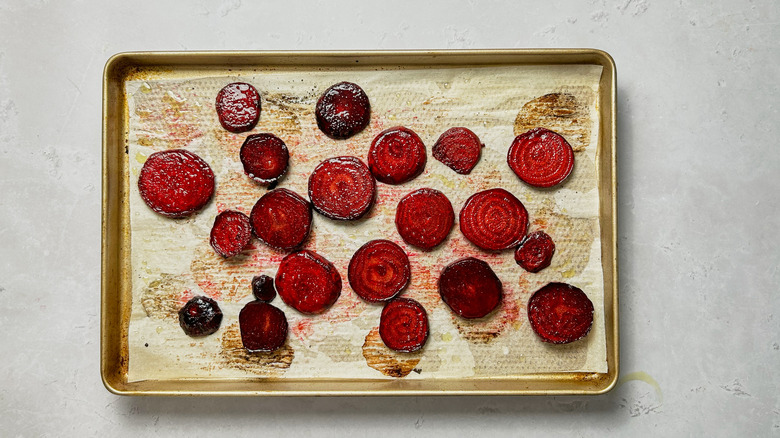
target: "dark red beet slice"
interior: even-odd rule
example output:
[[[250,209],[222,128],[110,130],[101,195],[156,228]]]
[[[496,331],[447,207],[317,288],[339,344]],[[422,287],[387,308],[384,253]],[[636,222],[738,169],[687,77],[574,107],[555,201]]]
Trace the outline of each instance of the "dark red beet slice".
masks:
[[[348,279],[353,290],[363,299],[370,302],[380,302],[389,300],[395,297],[408,285],[411,275],[410,263],[407,255],[401,247],[389,240],[371,240],[356,251],[351,260],[348,269]]]
[[[288,167],[289,155],[288,150],[284,142],[273,134],[267,133],[249,135],[244,142],[240,150],[240,159],[243,165],[245,173],[251,178],[262,185],[268,185],[280,179],[285,173]]]
[[[275,280],[278,293],[285,303],[302,313],[309,314],[321,313],[334,304],[340,296],[342,286],[340,274],[333,264],[315,252],[304,250],[289,254],[281,262]]]
[[[288,331],[288,323],[284,312],[278,308],[270,304],[259,301],[253,301],[246,304],[239,313],[239,323],[242,341],[245,348],[251,352],[269,352],[274,351],[283,346],[286,340]]]
[[[214,173],[206,162],[194,153],[181,149],[174,149],[151,154],[144,164],[139,175],[138,184],[140,195],[148,206],[154,211],[162,215],[175,218],[188,216],[204,207],[209,201],[214,193],[215,183]]]
[[[478,247],[487,250],[503,250],[517,246],[526,233],[528,224],[528,214],[523,204],[514,195],[503,189],[497,188],[476,193],[468,199],[460,213],[460,228],[466,238]]]
[[[508,152],[507,160],[510,167],[521,180],[533,186],[543,188],[555,186],[565,180],[572,171],[574,163],[574,152],[569,143],[560,135],[552,131],[542,128],[535,128],[520,135],[515,138]]]
[[[252,232],[250,221],[246,215],[240,212],[231,210],[226,210],[219,214],[216,218],[210,234],[210,243],[213,249],[220,255],[225,258],[234,256],[241,252],[247,247],[251,240]]]
[[[272,301],[276,296],[276,291],[274,287],[274,279],[266,275],[260,275],[253,278],[251,283],[254,297],[259,301],[268,302]]]
[[[203,296],[196,296],[189,300],[178,312],[179,320],[179,324],[187,335],[194,337],[206,336],[215,332],[219,329],[223,316],[223,314],[217,303],[213,299]]]
[[[238,133],[248,131],[254,128],[258,121],[261,109],[260,96],[256,89],[250,84],[237,82],[229,84],[222,88],[218,94],[216,100],[216,109],[219,120],[224,129],[234,133]]]
[[[449,234],[454,224],[454,210],[448,198],[440,191],[429,188],[423,188],[405,195],[399,203],[396,211],[395,224],[403,240],[409,244],[429,251],[443,242]]]
[[[476,165],[480,158],[481,154],[481,150],[484,145],[480,140],[477,135],[467,128],[459,127],[455,127],[449,129],[442,134],[433,146],[432,151],[433,157],[460,174],[469,174]]]
[[[250,220],[254,234],[262,241],[272,247],[285,250],[292,250],[303,244],[310,232],[312,220],[311,204],[293,191],[281,188],[270,191],[261,197],[254,206],[250,215]]]
[[[308,191],[313,206],[318,212],[331,219],[344,220],[352,220],[360,218],[368,212],[372,206],[375,198],[376,188],[376,183],[368,168],[359,158],[349,156],[331,158],[323,161],[313,171],[309,179]]]
[[[515,252],[515,261],[527,271],[534,273],[538,272],[549,266],[555,251],[555,245],[551,237],[543,231],[538,231],[527,235]]]
[[[315,110],[317,123],[320,129],[328,136],[338,139],[345,139],[362,131],[369,124],[371,109],[368,97],[361,87],[353,83],[347,82],[341,82],[332,86],[325,91],[318,101]]]
[[[385,305],[380,318],[379,333],[382,340],[387,347],[393,350],[401,352],[412,352],[420,350],[426,343],[429,333],[429,326],[427,313],[422,305],[415,300],[404,298],[396,298]]]
[[[503,294],[501,282],[494,272],[486,262],[470,257],[453,262],[442,271],[438,285],[441,298],[451,309],[456,314],[465,318],[480,318],[489,314],[500,304]]]
[[[556,344],[570,343],[586,336],[592,327],[594,308],[593,304],[583,291],[576,287],[563,283],[550,283],[534,293],[528,302],[528,315],[531,326],[535,333],[541,337],[543,341]]]
[[[373,140],[368,154],[369,168],[377,180],[387,184],[400,184],[412,180],[423,172],[427,159],[425,147],[418,135],[408,128],[402,127],[393,127],[382,132]]]

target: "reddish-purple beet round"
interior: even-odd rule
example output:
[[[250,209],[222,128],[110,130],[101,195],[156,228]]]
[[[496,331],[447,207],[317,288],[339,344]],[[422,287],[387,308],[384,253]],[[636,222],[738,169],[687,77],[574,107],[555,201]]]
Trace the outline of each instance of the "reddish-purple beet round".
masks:
[[[253,208],[250,217],[253,232],[260,240],[272,247],[284,250],[291,250],[300,247],[308,236],[311,229],[312,217],[311,204],[294,192],[286,189],[280,188],[268,192],[259,199]]]
[[[479,161],[481,154],[481,150],[484,146],[476,134],[467,128],[459,127],[455,127],[449,129],[442,134],[433,146],[432,151],[434,158],[452,169],[459,174],[469,174]]]
[[[264,275],[254,276],[251,283],[253,294],[257,301],[270,302],[276,297],[276,291],[274,287],[274,280],[270,276]]]
[[[371,208],[374,202],[376,190],[376,183],[368,168],[360,159],[350,156],[329,158],[320,163],[310,175],[308,189],[310,198],[315,210],[329,218],[339,220],[351,220],[358,219],[366,214]]]
[[[179,324],[186,334],[193,337],[198,337],[210,335],[219,329],[223,316],[222,312],[218,305],[213,299],[203,296],[196,296],[189,300],[178,312]]]
[[[528,302],[528,316],[532,329],[543,341],[556,344],[570,343],[585,337],[592,327],[594,307],[592,302],[582,290],[574,286],[563,283],[550,283],[534,293]]]
[[[350,285],[357,295],[369,302],[380,302],[390,300],[402,292],[408,285],[411,275],[410,263],[407,255],[401,247],[389,240],[372,240],[357,250],[351,259],[348,269],[348,278]]]
[[[178,218],[188,216],[204,207],[212,197],[215,187],[215,178],[213,172],[207,163],[194,153],[181,149],[174,149],[151,154],[145,162],[139,175],[138,184],[140,195],[148,206],[155,212],[168,217]]]
[[[454,210],[448,198],[440,191],[429,188],[423,188],[405,195],[399,203],[396,211],[395,224],[403,240],[409,244],[428,251],[442,243],[448,236],[454,224]]]
[[[253,301],[246,304],[239,313],[239,323],[242,341],[245,348],[251,352],[271,352],[276,350],[283,346],[286,340],[288,331],[288,323],[285,315],[283,311],[270,304],[259,301]]]
[[[285,173],[288,167],[289,155],[288,149],[283,141],[274,135],[269,133],[263,133],[249,135],[244,142],[240,150],[240,158],[245,172],[250,178],[263,185],[269,185],[279,180]]]
[[[414,300],[405,298],[396,298],[386,304],[382,311],[380,319],[379,332],[381,339],[388,348],[401,352],[414,352],[420,350],[426,343],[429,333],[429,324],[427,314],[423,306]]]
[[[348,82],[340,82],[328,88],[319,99],[316,106],[315,113],[318,126],[326,135],[336,139],[346,139],[362,131],[369,124],[371,111],[369,99],[365,92],[356,84]]]
[[[404,183],[415,178],[423,172],[427,159],[425,147],[422,141],[416,133],[406,127],[395,127],[386,130],[377,135],[371,145],[368,155],[369,168],[376,179],[384,183],[396,185]]]
[[[323,312],[334,304],[339,298],[342,287],[341,276],[333,264],[317,253],[307,250],[290,253],[281,262],[276,276],[275,283],[279,295],[286,304],[305,314],[317,314]]]
[[[250,243],[252,234],[250,220],[246,215],[238,211],[230,210],[225,210],[216,217],[210,235],[210,243],[213,249],[220,255],[226,258],[234,256],[242,252]]]
[[[222,88],[218,94],[216,100],[216,109],[219,120],[224,129],[234,133],[238,133],[248,131],[254,128],[259,119],[261,109],[260,96],[256,89],[250,84],[237,82],[229,84]]]
[[[460,228],[466,238],[480,248],[493,251],[507,249],[517,246],[526,234],[528,223],[528,214],[523,204],[511,193],[501,188],[497,188],[476,193],[467,200],[460,213]]]
[[[515,262],[529,272],[536,273],[549,266],[555,251],[555,245],[551,237],[543,231],[537,231],[528,235],[522,242],[515,252]]]
[[[453,262],[442,271],[438,285],[441,298],[451,309],[454,313],[464,318],[481,318],[491,313],[501,302],[503,294],[502,283],[487,263],[478,259],[470,257]]]
[[[542,128],[535,128],[516,137],[512,143],[508,152],[507,161],[510,167],[521,180],[535,187],[545,188],[554,186],[564,181],[572,171],[574,163],[574,152],[569,143],[560,135],[552,131]]]

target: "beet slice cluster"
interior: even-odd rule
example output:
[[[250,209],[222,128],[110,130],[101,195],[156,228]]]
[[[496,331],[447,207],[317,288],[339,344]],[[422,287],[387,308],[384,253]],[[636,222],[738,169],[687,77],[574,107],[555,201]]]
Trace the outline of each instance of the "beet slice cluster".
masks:
[[[407,255],[401,247],[389,240],[372,240],[364,245],[355,252],[349,264],[348,271],[348,278],[350,285],[357,295],[368,302],[380,302],[390,300],[402,292],[407,286],[411,277],[411,266]]]
[[[454,210],[448,198],[440,191],[429,188],[423,188],[405,195],[399,203],[396,212],[395,223],[399,233],[405,242],[427,251],[431,250],[443,242],[449,234],[454,224]]]
[[[415,178],[423,172],[427,159],[424,143],[416,133],[410,129],[403,127],[394,127],[381,132],[373,140],[368,153],[369,168],[376,179],[381,182],[394,185],[405,183]]]
[[[426,343],[429,333],[429,325],[427,313],[422,305],[415,300],[404,298],[396,298],[386,304],[382,311],[380,319],[379,332],[381,339],[388,348],[401,352],[414,352],[420,350]]]
[[[509,148],[507,159],[508,165],[521,180],[535,187],[545,188],[554,186],[564,181],[572,171],[574,163],[574,152],[569,143],[560,135],[544,128],[535,128],[516,137]]]
[[[471,257],[458,260],[448,265],[441,273],[438,285],[441,298],[455,314],[468,319],[480,318],[489,314],[499,306],[503,296],[503,288],[500,280],[491,268],[487,262]]]
[[[551,237],[543,231],[537,231],[528,235],[516,250],[514,256],[516,263],[527,271],[532,273],[536,273],[549,266],[555,251],[555,244]]]
[[[509,249],[518,245],[527,232],[528,220],[528,214],[523,204],[512,193],[500,188],[496,188],[476,193],[467,200],[460,213],[460,228],[466,238],[480,248],[493,251]]]
[[[262,185],[269,185],[279,180],[287,172],[289,157],[289,153],[285,144],[281,139],[270,133],[250,134],[244,142],[240,150],[240,157],[245,173],[255,181]]]
[[[227,85],[221,89],[216,98],[216,109],[219,120],[224,129],[234,133],[238,133],[248,131],[255,127],[259,119],[261,108],[260,97],[258,92],[252,85],[240,82],[236,82]]]
[[[432,149],[433,157],[447,166],[459,174],[469,174],[477,164],[481,156],[481,150],[484,146],[476,134],[467,128],[459,127],[453,127],[444,132],[437,140]]]
[[[543,341],[556,344],[570,343],[585,337],[590,331],[593,321],[594,305],[582,290],[574,286],[564,283],[550,283],[533,293],[528,304],[528,316],[532,329]]]
[[[215,187],[215,179],[213,171],[206,162],[194,153],[181,149],[175,149],[153,153],[147,158],[139,174],[138,185],[141,197],[150,208],[157,213],[168,217],[177,218],[188,216],[204,207],[212,197]]]
[[[369,124],[371,109],[368,97],[361,87],[356,84],[348,82],[340,82],[328,88],[319,99],[316,105],[315,114],[318,127],[328,136],[337,139],[346,139],[362,131]]]
[[[323,312],[334,304],[339,298],[342,287],[341,275],[332,263],[317,253],[307,250],[302,250],[288,255],[283,259],[278,269],[275,281],[278,294],[286,304],[305,314],[317,314]]]
[[[223,314],[217,302],[208,297],[202,296],[196,296],[189,300],[178,312],[179,324],[186,334],[192,337],[198,337],[210,335],[218,330],[221,324]]]
[[[343,156],[326,159],[316,167],[310,176],[308,187],[309,196],[315,210],[329,218],[339,220],[353,220],[361,218],[372,208],[376,194],[376,184],[374,178],[366,165],[358,158],[351,156]]]
[[[284,250],[292,250],[301,246],[310,233],[312,221],[311,204],[296,193],[290,190],[280,188],[269,191],[259,199],[251,211],[250,218],[253,231],[256,237],[268,245],[272,247]]]
[[[245,348],[251,352],[269,352],[274,351],[283,346],[286,340],[288,332],[288,323],[284,312],[280,309],[270,304],[259,301],[253,301],[246,304],[239,313],[239,324],[242,342]]]

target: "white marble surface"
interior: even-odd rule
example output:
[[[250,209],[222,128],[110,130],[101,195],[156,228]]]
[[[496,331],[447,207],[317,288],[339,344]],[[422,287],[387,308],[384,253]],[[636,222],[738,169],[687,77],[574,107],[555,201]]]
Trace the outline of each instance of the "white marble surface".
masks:
[[[158,2],[48,1],[0,0],[0,328],[0,425],[3,436],[138,435],[190,433],[207,429],[219,435],[250,436],[283,433],[287,436],[442,435],[449,432],[494,435],[554,434],[602,436],[605,431],[631,435],[711,434],[718,436],[780,435],[780,290],[780,252],[776,235],[780,225],[780,113],[780,3],[775,1],[605,0],[547,2],[280,2],[218,1]],[[105,391],[99,378],[101,79],[103,64],[112,53],[133,50],[176,50],[482,48],[593,47],[611,52],[618,66],[619,119],[618,130],[621,351],[622,381],[612,393],[596,397],[341,398],[237,399],[120,398]]]

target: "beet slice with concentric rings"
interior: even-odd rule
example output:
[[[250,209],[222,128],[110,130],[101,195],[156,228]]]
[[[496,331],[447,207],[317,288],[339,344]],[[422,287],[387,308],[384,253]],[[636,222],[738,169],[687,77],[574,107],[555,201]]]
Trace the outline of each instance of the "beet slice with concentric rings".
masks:
[[[376,184],[373,176],[361,159],[351,156],[329,158],[320,163],[314,170],[310,176],[308,186],[309,196],[315,210],[329,218],[339,220],[353,220],[361,218],[370,210],[374,202],[376,191]]]
[[[429,188],[423,188],[405,195],[399,203],[396,211],[395,224],[403,240],[409,244],[428,251],[442,243],[448,236],[454,224],[454,210],[448,198],[440,191]]]
[[[533,186],[543,188],[552,187],[564,181],[572,171],[574,164],[574,153],[570,144],[560,135],[544,128],[535,128],[516,137],[512,143],[508,152],[507,161],[510,167],[521,180]]]
[[[138,184],[140,195],[148,206],[157,213],[172,218],[186,217],[203,208],[209,201],[214,193],[215,185],[215,178],[212,170],[206,162],[194,153],[181,149],[175,149],[153,153],[147,158],[139,174]]]
[[[460,228],[466,238],[480,248],[493,251],[509,249],[518,245],[526,234],[528,223],[528,214],[523,204],[512,193],[500,188],[496,188],[476,193],[467,200],[459,215],[460,223]]]
[[[394,298],[406,288],[411,278],[411,266],[407,255],[403,249],[393,242],[386,240],[372,240],[357,250],[352,257],[348,269],[348,278],[350,285],[357,295],[368,302],[382,302]]]
[[[255,181],[262,185],[269,185],[279,180],[287,172],[289,157],[289,153],[285,144],[281,139],[270,133],[262,133],[249,135],[244,142],[240,150],[240,157],[245,173]]]
[[[220,255],[226,258],[234,256],[240,253],[249,245],[252,235],[252,229],[249,217],[238,211],[230,210],[226,210],[216,216],[210,235],[210,243],[213,249]]]
[[[346,82],[340,82],[329,87],[322,95],[316,104],[315,115],[319,129],[330,137],[337,139],[346,139],[362,131],[369,124],[371,111],[370,104],[368,97],[362,88],[354,83]]]
[[[251,282],[252,289],[255,299],[264,302],[271,302],[277,295],[274,285],[274,279],[266,275],[254,276]]]
[[[429,334],[429,325],[427,313],[422,305],[414,300],[406,298],[397,298],[388,302],[383,309],[380,318],[379,333],[382,340],[387,347],[397,352],[414,352],[422,349],[426,342]]]
[[[543,231],[537,231],[530,234],[524,239],[516,250],[514,256],[516,263],[529,272],[536,273],[549,266],[555,251],[555,244],[551,237]]]
[[[339,298],[342,287],[342,282],[340,274],[333,264],[317,253],[307,250],[290,253],[281,261],[275,280],[277,292],[285,303],[304,314],[317,314],[323,312],[334,304]]]
[[[557,344],[563,344],[573,342],[586,336],[590,331],[593,321],[594,305],[582,290],[574,286],[564,283],[550,283],[533,293],[528,304],[528,316],[532,329],[545,342]]]
[[[448,265],[441,273],[438,284],[440,296],[453,312],[461,317],[471,319],[484,317],[496,309],[502,300],[503,292],[502,284],[500,280],[491,268],[487,262],[471,257],[458,260]]]
[[[236,82],[227,85],[220,90],[216,98],[216,109],[219,120],[224,129],[234,133],[238,133],[248,131],[255,127],[259,119],[261,109],[261,105],[259,93],[252,85],[240,82]]]
[[[257,301],[253,301],[246,304],[239,313],[239,326],[243,345],[249,352],[272,352],[283,346],[286,340],[288,332],[288,324],[286,316],[282,310],[268,303]]]
[[[453,127],[444,132],[435,143],[432,149],[432,154],[434,158],[452,169],[459,174],[469,174],[477,164],[481,156],[481,150],[484,146],[476,134],[467,128],[461,127]]]
[[[281,188],[269,191],[259,199],[251,211],[250,218],[252,229],[256,237],[271,247],[289,251],[302,245],[310,233],[312,221],[312,212],[310,203],[291,190]]]
[[[186,334],[192,337],[200,337],[212,334],[218,330],[221,324],[223,318],[223,314],[217,302],[208,297],[202,296],[196,296],[189,300],[178,312],[179,324]]]
[[[368,155],[369,167],[375,178],[383,183],[395,185],[404,183],[415,178],[423,172],[427,159],[425,147],[419,136],[413,131],[404,127],[395,127],[383,131],[375,137],[370,147]]]

